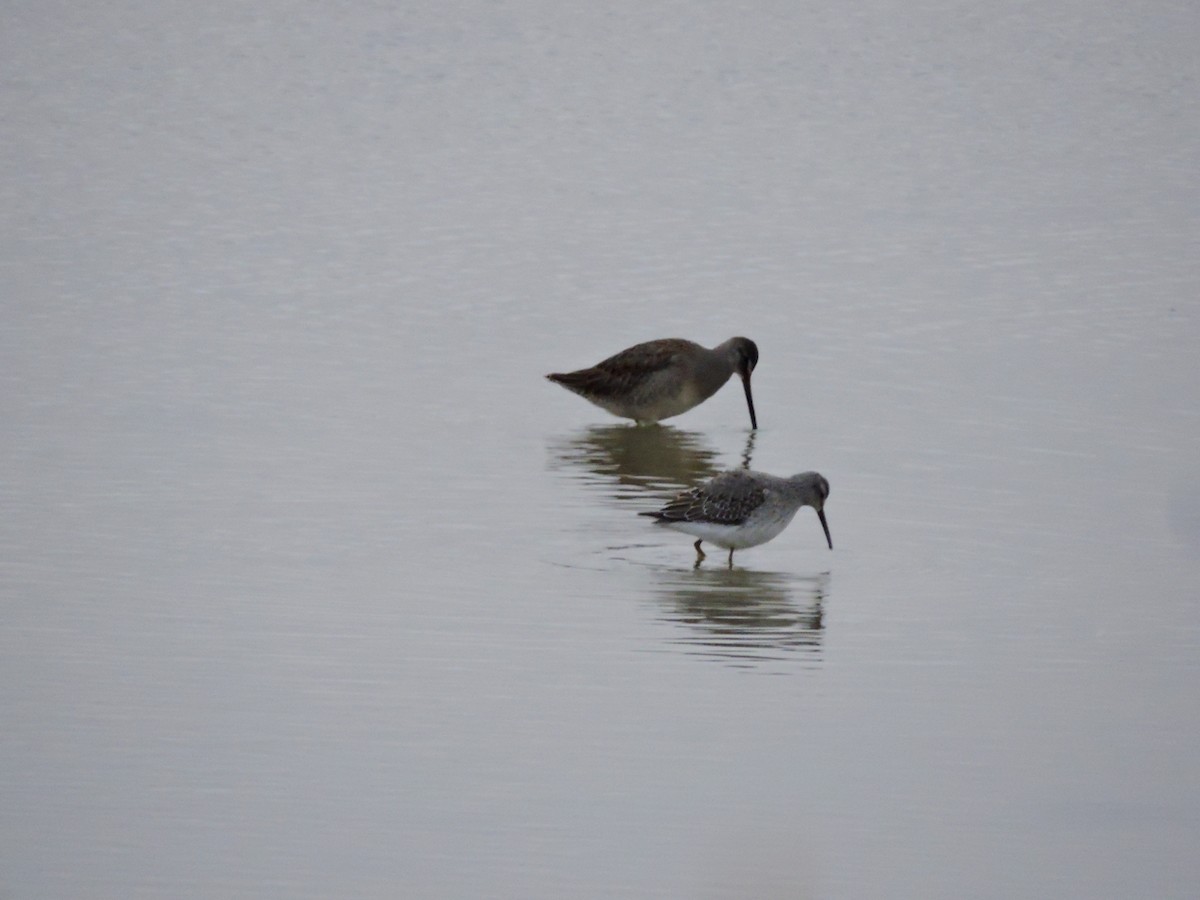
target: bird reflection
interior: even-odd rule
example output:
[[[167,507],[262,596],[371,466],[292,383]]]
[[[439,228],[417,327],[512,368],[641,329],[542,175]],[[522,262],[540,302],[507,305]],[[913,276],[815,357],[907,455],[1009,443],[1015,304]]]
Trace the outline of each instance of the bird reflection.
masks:
[[[614,495],[623,499],[635,496],[643,500],[648,492],[665,497],[710,478],[724,467],[718,463],[718,452],[709,445],[702,434],[665,425],[646,426],[607,425],[588,427],[551,445],[550,452],[560,466],[586,469],[589,481],[615,486]],[[750,431],[742,456],[742,465],[748,467],[756,432]]]
[[[823,636],[823,604],[829,589],[829,573],[801,578],[786,574],[737,569],[663,570],[664,583],[655,590],[665,606],[664,620],[686,627],[672,643],[687,652],[750,668],[772,660],[802,657],[813,663],[819,662]]]
[[[747,440],[742,456],[742,469],[750,469],[754,443],[757,436],[757,430],[752,430],[749,434]]]
[[[551,452],[557,463],[565,467],[585,469],[590,481],[617,487],[616,495],[627,497],[634,493],[628,489],[669,490],[707,478],[718,469],[716,462],[717,454],[699,433],[662,425],[645,427],[620,425],[588,427],[551,445]]]

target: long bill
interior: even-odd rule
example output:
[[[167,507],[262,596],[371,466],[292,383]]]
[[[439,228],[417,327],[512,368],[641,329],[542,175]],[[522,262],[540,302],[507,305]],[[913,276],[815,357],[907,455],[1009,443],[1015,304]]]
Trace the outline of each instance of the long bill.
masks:
[[[749,371],[741,375],[752,424],[752,429],[757,430],[757,424],[754,406],[751,391],[750,376]]]
[[[832,542],[828,525],[823,509],[818,509],[817,512],[818,518],[826,536],[829,549],[832,550]]]

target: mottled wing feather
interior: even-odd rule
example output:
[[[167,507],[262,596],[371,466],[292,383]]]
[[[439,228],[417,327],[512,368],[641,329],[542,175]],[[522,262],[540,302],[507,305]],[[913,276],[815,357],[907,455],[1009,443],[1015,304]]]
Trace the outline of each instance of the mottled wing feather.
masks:
[[[743,523],[751,512],[765,501],[768,492],[749,476],[739,471],[732,471],[718,476],[707,483],[682,494],[658,511],[644,514],[666,521],[701,521],[724,525],[738,525]]]
[[[620,352],[590,368],[567,373],[549,375],[550,379],[584,395],[603,399],[628,397],[650,378],[672,366],[680,354],[693,349],[695,345],[683,339],[662,339],[636,345]]]

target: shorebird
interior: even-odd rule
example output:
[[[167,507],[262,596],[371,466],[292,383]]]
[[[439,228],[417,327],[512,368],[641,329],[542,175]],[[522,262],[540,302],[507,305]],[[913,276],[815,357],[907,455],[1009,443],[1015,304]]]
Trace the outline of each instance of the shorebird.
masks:
[[[683,339],[659,339],[632,346],[589,368],[567,373],[548,374],[548,379],[563,386],[616,416],[632,419],[641,424],[649,424],[684,413],[715,394],[735,372],[742,379],[753,429],[757,427],[749,377],[759,361],[758,347],[746,337],[734,337],[711,349]]]
[[[679,495],[660,510],[638,514],[655,518],[655,523],[696,537],[697,565],[706,557],[700,545],[704,539],[729,550],[729,566],[733,567],[733,550],[756,546],[772,540],[786,528],[802,505],[813,506],[832,551],[832,542],[823,508],[830,490],[828,481],[817,472],[806,472],[784,478],[744,469],[724,472],[705,483]]]

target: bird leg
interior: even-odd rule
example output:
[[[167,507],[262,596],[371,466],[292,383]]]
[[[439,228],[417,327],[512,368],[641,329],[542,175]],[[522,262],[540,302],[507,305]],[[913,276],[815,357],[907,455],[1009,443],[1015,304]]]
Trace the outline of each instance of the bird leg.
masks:
[[[697,554],[696,564],[698,565],[702,560],[706,558],[706,555],[701,548],[702,540],[698,539],[694,544]]]
[[[731,570],[733,567],[733,549],[730,549],[728,561],[728,568]]]

